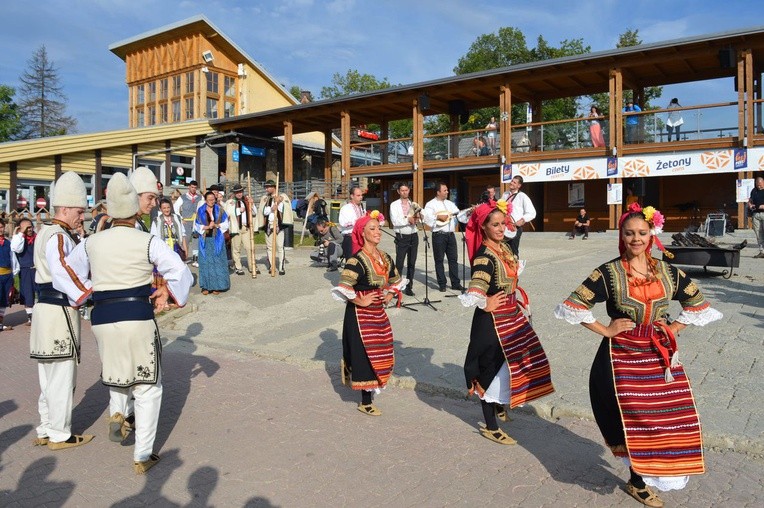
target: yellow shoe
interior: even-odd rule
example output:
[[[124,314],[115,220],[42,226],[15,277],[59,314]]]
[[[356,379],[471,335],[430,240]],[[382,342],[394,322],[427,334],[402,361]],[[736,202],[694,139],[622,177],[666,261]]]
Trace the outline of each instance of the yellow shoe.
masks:
[[[629,482],[626,485],[626,492],[639,502],[651,508],[662,508],[665,504],[663,502],[654,491],[647,486],[643,488],[639,489]]]
[[[359,404],[357,408],[362,413],[373,416],[379,416],[383,413],[372,404],[362,405],[364,404]]]
[[[497,443],[505,445],[513,445],[518,442],[512,438],[503,431],[502,429],[490,430],[484,427],[483,426],[480,430],[481,435],[486,438]]]
[[[126,436],[126,434],[123,434],[122,429],[125,421],[124,416],[118,412],[113,414],[110,418],[109,423],[109,430],[108,432],[109,440],[113,442],[121,442]]]
[[[49,441],[49,437],[38,437],[32,440],[33,447],[34,446],[43,446],[47,445]]]
[[[76,435],[72,434],[68,440],[63,442],[56,442],[48,441],[47,444],[48,448],[52,450],[59,450],[76,447],[86,444],[91,441],[95,437],[92,435]]]
[[[138,462],[138,461],[134,462],[134,470],[138,475],[142,475],[146,473],[150,469],[159,462],[160,458],[158,454],[152,454],[147,460]]]

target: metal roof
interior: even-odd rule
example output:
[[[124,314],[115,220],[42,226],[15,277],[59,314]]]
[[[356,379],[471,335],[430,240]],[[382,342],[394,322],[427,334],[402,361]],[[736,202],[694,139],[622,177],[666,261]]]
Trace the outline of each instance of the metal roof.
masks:
[[[425,115],[449,113],[449,104],[462,100],[469,110],[499,105],[499,87],[505,84],[510,85],[513,103],[588,95],[608,91],[610,69],[621,68],[624,78],[624,89],[688,82],[735,76],[736,67],[722,67],[718,52],[723,49],[753,49],[755,61],[764,62],[764,26],[684,38],[546,60],[397,86],[381,90],[350,95],[277,109],[210,121],[218,129],[250,130],[259,134],[273,136],[283,134],[283,121],[292,120],[294,132],[324,131],[339,128],[340,111],[350,111],[351,123],[357,125],[412,117],[412,102],[423,94],[428,94],[430,103]]]

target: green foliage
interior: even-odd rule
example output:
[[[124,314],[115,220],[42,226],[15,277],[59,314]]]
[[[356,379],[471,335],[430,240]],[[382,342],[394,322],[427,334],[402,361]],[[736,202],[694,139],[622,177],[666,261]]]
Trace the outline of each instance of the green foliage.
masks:
[[[298,85],[294,85],[289,88],[289,92],[293,97],[299,101],[300,101],[301,97],[301,89]]]
[[[325,99],[367,92],[389,88],[392,86],[386,78],[379,80],[374,76],[370,74],[362,74],[358,71],[354,69],[350,69],[343,75],[339,73],[335,73],[332,77],[332,82],[331,86],[322,87],[320,96]]]
[[[59,82],[58,70],[49,59],[44,44],[33,55],[27,63],[27,69],[20,78],[22,84],[19,93],[20,97],[19,106],[23,127],[22,138],[37,138],[71,133],[76,131],[76,119],[66,114],[66,97]]]
[[[22,131],[21,117],[17,106],[12,99],[15,94],[15,88],[5,85],[0,85],[0,142],[10,141],[16,139]]]

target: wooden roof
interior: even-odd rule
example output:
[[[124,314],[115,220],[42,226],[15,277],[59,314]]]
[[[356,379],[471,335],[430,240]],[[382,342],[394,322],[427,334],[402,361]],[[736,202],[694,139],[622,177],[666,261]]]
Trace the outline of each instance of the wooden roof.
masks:
[[[265,136],[284,135],[283,121],[291,120],[294,133],[339,129],[341,111],[349,110],[352,124],[358,125],[412,117],[412,103],[423,94],[429,95],[429,108],[425,115],[448,113],[451,101],[463,101],[469,110],[499,105],[499,88],[506,83],[510,85],[513,103],[579,96],[608,91],[609,70],[620,67],[624,77],[624,89],[682,83],[734,76],[737,70],[734,56],[731,67],[722,67],[719,50],[751,49],[760,73],[764,59],[764,26],[755,28],[680,39],[523,64],[395,87],[379,91],[351,95],[273,110],[210,121],[211,125],[220,130],[234,130]]]

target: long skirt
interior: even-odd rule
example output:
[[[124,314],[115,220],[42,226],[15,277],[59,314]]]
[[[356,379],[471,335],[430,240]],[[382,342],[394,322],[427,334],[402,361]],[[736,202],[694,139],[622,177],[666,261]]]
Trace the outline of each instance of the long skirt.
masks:
[[[605,145],[604,137],[602,132],[601,125],[597,122],[593,122],[590,126],[590,135],[593,147],[604,147]]]
[[[665,365],[652,340],[652,326],[641,325],[630,333],[625,333],[611,339],[603,340],[595,357],[590,374],[590,399],[596,421],[607,444],[616,456],[628,458],[632,467],[638,474],[659,477],[681,476],[704,473],[704,464],[700,424],[688,378],[682,366],[671,367],[672,382],[665,381]]]
[[[525,316],[520,310],[514,297],[510,297],[505,305],[489,313],[476,307],[473,318],[469,344],[464,366],[465,379],[470,393],[477,392],[481,399],[505,363],[509,370],[510,408],[516,407],[554,392],[549,363],[538,337]]]
[[[102,383],[108,386],[125,388],[138,384],[156,384],[159,378],[161,369],[161,354],[162,348],[158,328],[156,323],[153,319],[140,321],[121,321],[96,325],[91,326],[97,342],[102,366]]]
[[[386,385],[392,373],[394,364],[393,337],[391,326],[383,305],[371,305],[367,307],[359,307],[348,301],[345,313],[342,338],[344,367],[349,374],[350,387],[355,390],[370,390],[382,388]]]
[[[205,243],[204,251],[200,253],[198,260],[199,266],[199,285],[201,289],[211,291],[227,291],[230,287],[230,278],[226,253],[224,248],[216,255],[213,240],[208,238]]]

